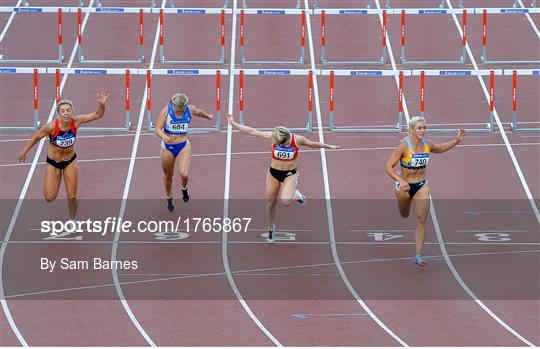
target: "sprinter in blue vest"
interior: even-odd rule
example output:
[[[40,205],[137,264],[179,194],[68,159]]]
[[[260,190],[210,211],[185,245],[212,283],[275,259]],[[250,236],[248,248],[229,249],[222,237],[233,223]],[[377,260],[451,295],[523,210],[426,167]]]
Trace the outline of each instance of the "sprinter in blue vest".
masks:
[[[204,111],[189,103],[188,98],[184,93],[176,93],[162,110],[158,117],[156,124],[156,135],[162,139],[161,148],[161,162],[164,173],[164,182],[167,201],[167,208],[171,213],[174,209],[172,194],[172,181],[174,170],[175,162],[178,162],[181,179],[183,202],[189,202],[188,180],[191,157],[191,146],[187,138],[187,134],[189,130],[189,124],[193,115],[211,120],[215,120],[215,116]]]

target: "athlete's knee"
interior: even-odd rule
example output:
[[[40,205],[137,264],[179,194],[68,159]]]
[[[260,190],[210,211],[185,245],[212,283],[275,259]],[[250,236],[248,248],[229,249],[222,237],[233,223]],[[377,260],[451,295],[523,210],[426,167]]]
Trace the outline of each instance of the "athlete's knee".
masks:
[[[293,199],[287,198],[281,198],[280,200],[281,204],[285,206],[289,206],[293,205],[295,201]]]
[[[427,218],[426,216],[420,215],[416,215],[415,218],[415,222],[417,226],[425,226]]]
[[[165,174],[164,172],[163,179],[166,181],[172,181],[173,177],[173,173],[170,173],[166,172]]]
[[[267,206],[272,207],[276,206],[277,204],[277,198],[267,198],[266,201]]]
[[[182,179],[188,179],[189,175],[189,171],[187,170],[180,170],[180,175]]]
[[[408,218],[409,216],[409,211],[407,210],[399,210],[400,212],[401,217],[404,218]]]
[[[48,191],[44,192],[44,197],[47,202],[53,202],[56,198],[58,193],[50,192],[46,192]]]

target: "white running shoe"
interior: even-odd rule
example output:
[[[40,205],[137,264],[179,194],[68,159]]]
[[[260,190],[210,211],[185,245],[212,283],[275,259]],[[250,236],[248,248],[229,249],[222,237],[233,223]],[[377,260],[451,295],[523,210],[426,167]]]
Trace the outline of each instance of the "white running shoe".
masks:
[[[296,201],[297,201],[303,206],[305,206],[307,201],[307,200],[306,196],[302,194],[299,190],[296,190],[294,196]]]

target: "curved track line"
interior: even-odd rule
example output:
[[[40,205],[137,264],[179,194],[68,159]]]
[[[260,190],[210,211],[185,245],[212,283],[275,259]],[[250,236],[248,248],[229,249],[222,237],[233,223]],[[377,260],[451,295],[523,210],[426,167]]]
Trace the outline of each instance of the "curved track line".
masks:
[[[228,257],[228,232],[222,231],[222,258],[228,282],[235,295],[246,312],[252,320],[267,337],[277,346],[282,347],[282,345],[262,323],[254,313],[244,299],[235,282],[230,267]],[[233,0],[233,18],[231,32],[231,53],[230,58],[229,81],[228,112],[233,113],[234,81],[234,74],[236,38],[236,31],[237,17],[235,13],[237,6],[237,0]],[[225,173],[224,206],[223,211],[223,218],[228,218],[229,210],[230,186],[231,157],[232,141],[232,126],[227,122],[226,166]]]
[[[13,318],[6,300],[4,291],[3,274],[3,264],[6,250],[12,233],[29,186],[37,165],[38,159],[44,146],[45,138],[40,140],[29,171],[22,189],[9,225],[5,235],[4,240],[0,249],[0,301],[5,315],[12,330],[22,346],[28,346],[28,344],[22,335]],[[70,58],[67,65],[67,68],[71,67],[77,51],[78,46],[78,42],[76,39]],[[53,102],[47,121],[50,122],[55,114],[56,108],[55,102]],[[64,74],[59,88],[61,93],[62,92],[67,80],[68,74]],[[84,18],[81,31],[84,31],[90,13],[87,13]],[[88,7],[92,7],[94,0],[91,0]],[[9,21],[4,30],[3,35],[7,30],[9,23]]]
[[[376,316],[376,315],[360,297],[351,284],[342,266],[337,249],[335,236],[329,184],[328,173],[325,150],[320,148],[321,161],[322,165],[326,208],[328,220],[328,225],[331,244],[332,256],[341,278],[346,287],[357,302],[382,329],[402,346],[408,347],[408,344],[398,336]],[[313,76],[313,84],[318,130],[319,141],[324,144],[324,136],[322,128],[322,123],[317,78],[315,73]],[[309,11],[306,11],[306,18],[310,57],[311,69],[315,71],[315,61],[313,43],[313,39]],[[304,0],[304,7],[309,10],[308,0]]]

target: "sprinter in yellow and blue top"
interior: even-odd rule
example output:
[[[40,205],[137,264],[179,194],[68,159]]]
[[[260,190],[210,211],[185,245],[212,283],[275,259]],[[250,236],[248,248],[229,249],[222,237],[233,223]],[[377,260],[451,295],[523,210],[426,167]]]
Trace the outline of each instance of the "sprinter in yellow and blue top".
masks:
[[[189,199],[188,183],[191,154],[191,145],[187,139],[187,135],[192,116],[197,116],[210,120],[214,120],[215,116],[204,111],[189,103],[188,97],[182,93],[176,93],[162,110],[158,117],[156,124],[156,135],[161,138],[161,162],[164,173],[164,183],[167,201],[167,207],[170,212],[174,211],[174,206],[172,196],[172,181],[175,163],[178,158],[181,180],[183,201],[188,203]]]
[[[455,139],[449,142],[438,144],[430,140],[425,140],[426,130],[426,119],[420,116],[414,116],[409,123],[409,135],[394,151],[386,162],[385,169],[386,173],[395,180],[396,196],[400,213],[403,218],[408,218],[410,211],[411,203],[413,204],[416,221],[415,243],[416,247],[416,255],[413,260],[414,264],[422,267],[426,267],[427,263],[422,253],[425,241],[426,227],[426,222],[429,211],[430,203],[429,198],[430,190],[427,184],[426,175],[426,170],[430,157],[430,153],[442,153],[451,149],[461,142],[466,133],[464,129],[459,130]],[[401,169],[401,173],[395,173],[394,168],[400,162]]]

